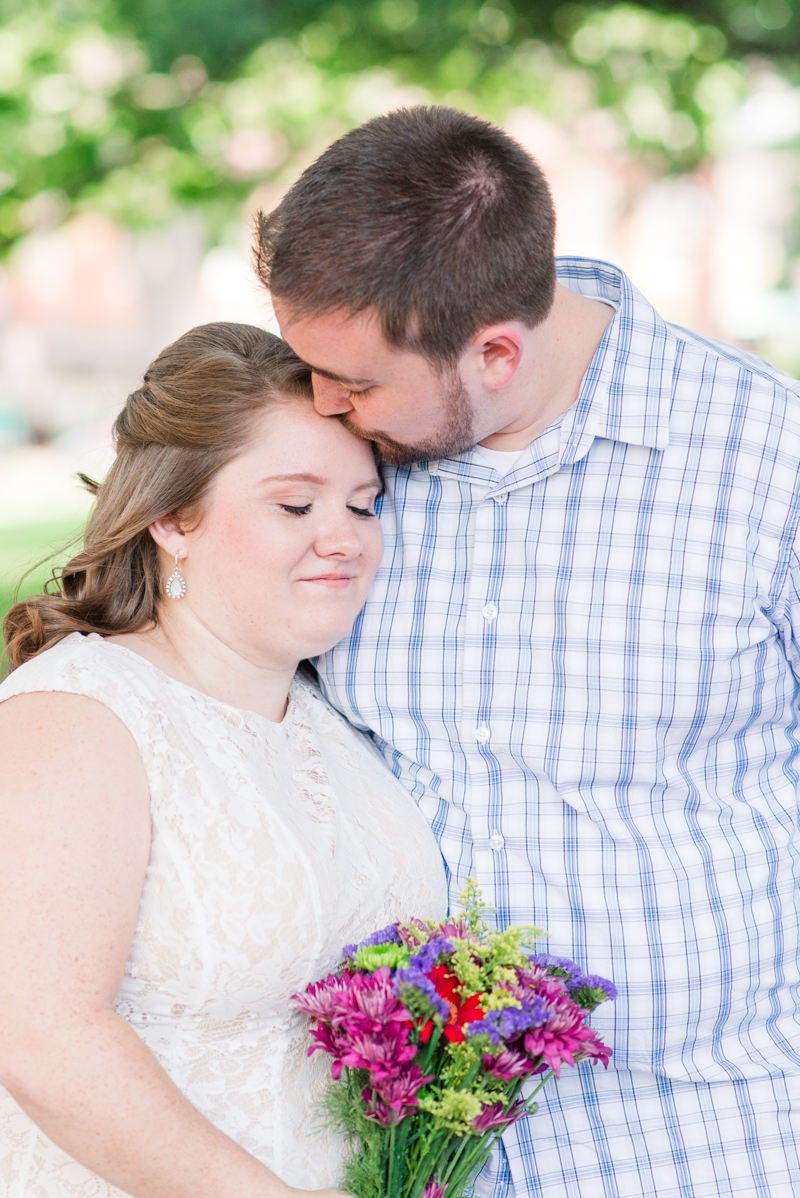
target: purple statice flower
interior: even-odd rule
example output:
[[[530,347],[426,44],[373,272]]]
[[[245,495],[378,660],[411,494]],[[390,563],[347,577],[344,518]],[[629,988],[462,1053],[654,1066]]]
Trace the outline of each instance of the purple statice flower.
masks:
[[[581,984],[584,976],[580,966],[570,959],[545,953],[528,954],[531,962],[545,970],[560,971],[556,976],[564,976],[565,982],[569,985],[574,983]]]
[[[608,1000],[612,1000],[616,999],[618,992],[616,987],[613,982],[598,975],[583,975],[579,984],[574,981],[567,983],[567,989],[571,993],[580,988],[586,988],[590,990],[600,990],[604,992]]]
[[[411,1020],[410,1014],[398,998],[392,984],[391,971],[387,966],[383,966],[371,973],[356,973],[350,977],[348,986],[333,994],[329,1006],[331,1014],[328,1018],[335,1024],[347,1021],[349,1027],[359,1026],[362,1031],[379,1032],[381,1027],[388,1023],[401,1023]]]
[[[488,1037],[492,1044],[498,1047],[501,1045],[502,1041],[501,1033],[496,1021],[488,1017],[497,1013],[491,1012],[482,1020],[477,1020],[468,1024],[464,1030],[466,1037],[470,1038],[480,1035],[484,1035]]]
[[[499,1028],[501,1036],[504,1041],[512,1040],[518,1035],[541,1021],[546,1016],[546,1005],[541,996],[535,995],[532,1001],[522,1000],[522,1007],[510,1006],[497,1012]]]
[[[526,1114],[525,1101],[518,1101],[506,1112],[504,1103],[500,1102],[489,1106],[485,1106],[480,1114],[473,1119],[471,1125],[474,1130],[480,1132],[485,1132],[494,1128],[504,1128],[509,1126],[520,1119]]]
[[[443,1198],[448,1188],[448,1183],[442,1183],[437,1177],[431,1177],[422,1192],[419,1198]]]
[[[528,1075],[534,1071],[534,1063],[525,1053],[506,1047],[495,1057],[487,1054],[482,1057],[484,1070],[488,1076],[507,1081],[513,1078]]]
[[[428,973],[437,963],[439,956],[446,954],[452,954],[455,950],[455,944],[445,936],[439,936],[420,947],[409,959],[409,967],[418,969],[424,973]]]
[[[291,1001],[298,1009],[315,1018],[331,1022],[334,1014],[336,998],[351,985],[351,979],[346,976],[340,978],[330,973],[327,978],[320,982],[309,985],[303,994],[296,994],[292,996]]]
[[[547,1013],[546,1004],[541,996],[535,995],[530,999],[522,999],[522,1007],[512,1006],[488,1012],[483,1020],[474,1022],[467,1028],[467,1035],[472,1036],[480,1034],[486,1034],[492,1043],[499,1046],[503,1042],[510,1041],[546,1018]]]
[[[449,1004],[439,993],[434,984],[419,967],[410,965],[406,968],[397,970],[394,979],[394,985],[396,992],[401,1000],[410,1005],[414,996],[408,992],[414,991],[425,1000],[429,1007],[445,1021],[449,1019],[451,1013]]]
[[[373,933],[360,943],[347,945],[342,950],[345,957],[353,959],[359,948],[367,948],[392,943],[401,943],[401,937],[396,924],[388,926]]]
[[[376,1082],[373,1088],[366,1087],[362,1092],[362,1098],[369,1108],[367,1116],[385,1126],[391,1126],[393,1113],[397,1123],[411,1113],[418,1103],[417,1093],[422,1087],[433,1079],[433,1075],[423,1075],[418,1066],[415,1065],[396,1076]]]
[[[417,1046],[408,1044],[409,1028],[391,1022],[384,1025],[376,1032],[364,1030],[359,1021],[346,1019],[337,1032],[344,1045],[340,1053],[341,1063],[351,1068],[363,1068],[370,1072],[373,1082],[381,1081],[398,1076],[402,1069],[417,1053]]]
[[[553,971],[550,976],[563,976],[568,992],[600,990],[605,994],[607,999],[615,999],[617,995],[617,990],[613,983],[608,980],[597,975],[586,975],[578,965],[572,960],[543,953],[528,955],[532,963],[548,971]],[[595,998],[593,1005],[600,1005]]]

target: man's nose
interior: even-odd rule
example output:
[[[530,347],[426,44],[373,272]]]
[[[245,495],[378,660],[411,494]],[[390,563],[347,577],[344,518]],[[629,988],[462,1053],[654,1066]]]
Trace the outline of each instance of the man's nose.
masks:
[[[312,380],[315,408],[319,414],[327,416],[347,413],[354,410],[354,406],[345,396],[341,384],[316,374],[312,374]]]

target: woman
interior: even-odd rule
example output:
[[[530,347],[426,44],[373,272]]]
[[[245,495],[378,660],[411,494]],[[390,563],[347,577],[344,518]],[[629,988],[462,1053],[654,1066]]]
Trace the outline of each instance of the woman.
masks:
[[[443,868],[433,839],[420,814],[365,740],[328,707],[310,683],[294,675],[299,661],[331,647],[353,624],[382,555],[382,535],[372,507],[381,487],[370,446],[314,411],[305,370],[280,340],[252,327],[216,323],[195,329],[160,354],[116,421],[117,459],[98,493],[81,552],[64,569],[57,592],[18,603],[5,624],[13,671],[0,690],[0,1191],[16,1198],[107,1198],[122,1192],[142,1198],[277,1198],[336,1185],[344,1146],[318,1127],[313,1111],[328,1078],[320,1053],[308,1059],[304,1023],[289,997],[340,963],[340,947],[398,918],[444,912]]]

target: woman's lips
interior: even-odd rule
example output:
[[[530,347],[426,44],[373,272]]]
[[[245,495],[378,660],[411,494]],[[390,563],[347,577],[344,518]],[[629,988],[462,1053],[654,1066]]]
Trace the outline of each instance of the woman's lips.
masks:
[[[301,580],[334,589],[345,589],[352,580],[353,576],[341,574],[333,574],[329,575],[322,575],[308,578]]]

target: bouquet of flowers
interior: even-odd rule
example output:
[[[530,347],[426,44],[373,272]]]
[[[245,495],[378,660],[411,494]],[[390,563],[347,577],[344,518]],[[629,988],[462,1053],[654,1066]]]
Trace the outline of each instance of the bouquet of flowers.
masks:
[[[312,1018],[310,1054],[319,1049],[331,1055],[333,1083],[327,1098],[328,1119],[355,1147],[345,1167],[344,1186],[358,1198],[461,1198],[486,1160],[495,1141],[508,1126],[536,1109],[534,1095],[551,1076],[559,1076],[561,1066],[589,1059],[607,1067],[611,1052],[587,1024],[588,1015],[602,1002],[617,995],[612,982],[585,974],[570,960],[531,951],[538,929],[514,927],[501,931],[488,929],[478,888],[470,879],[460,899],[462,914],[441,924],[417,919],[390,926],[345,949],[346,966],[341,976],[331,975],[293,998],[296,1005]],[[535,1089],[522,1096],[523,1085],[534,1075],[542,1075]]]

